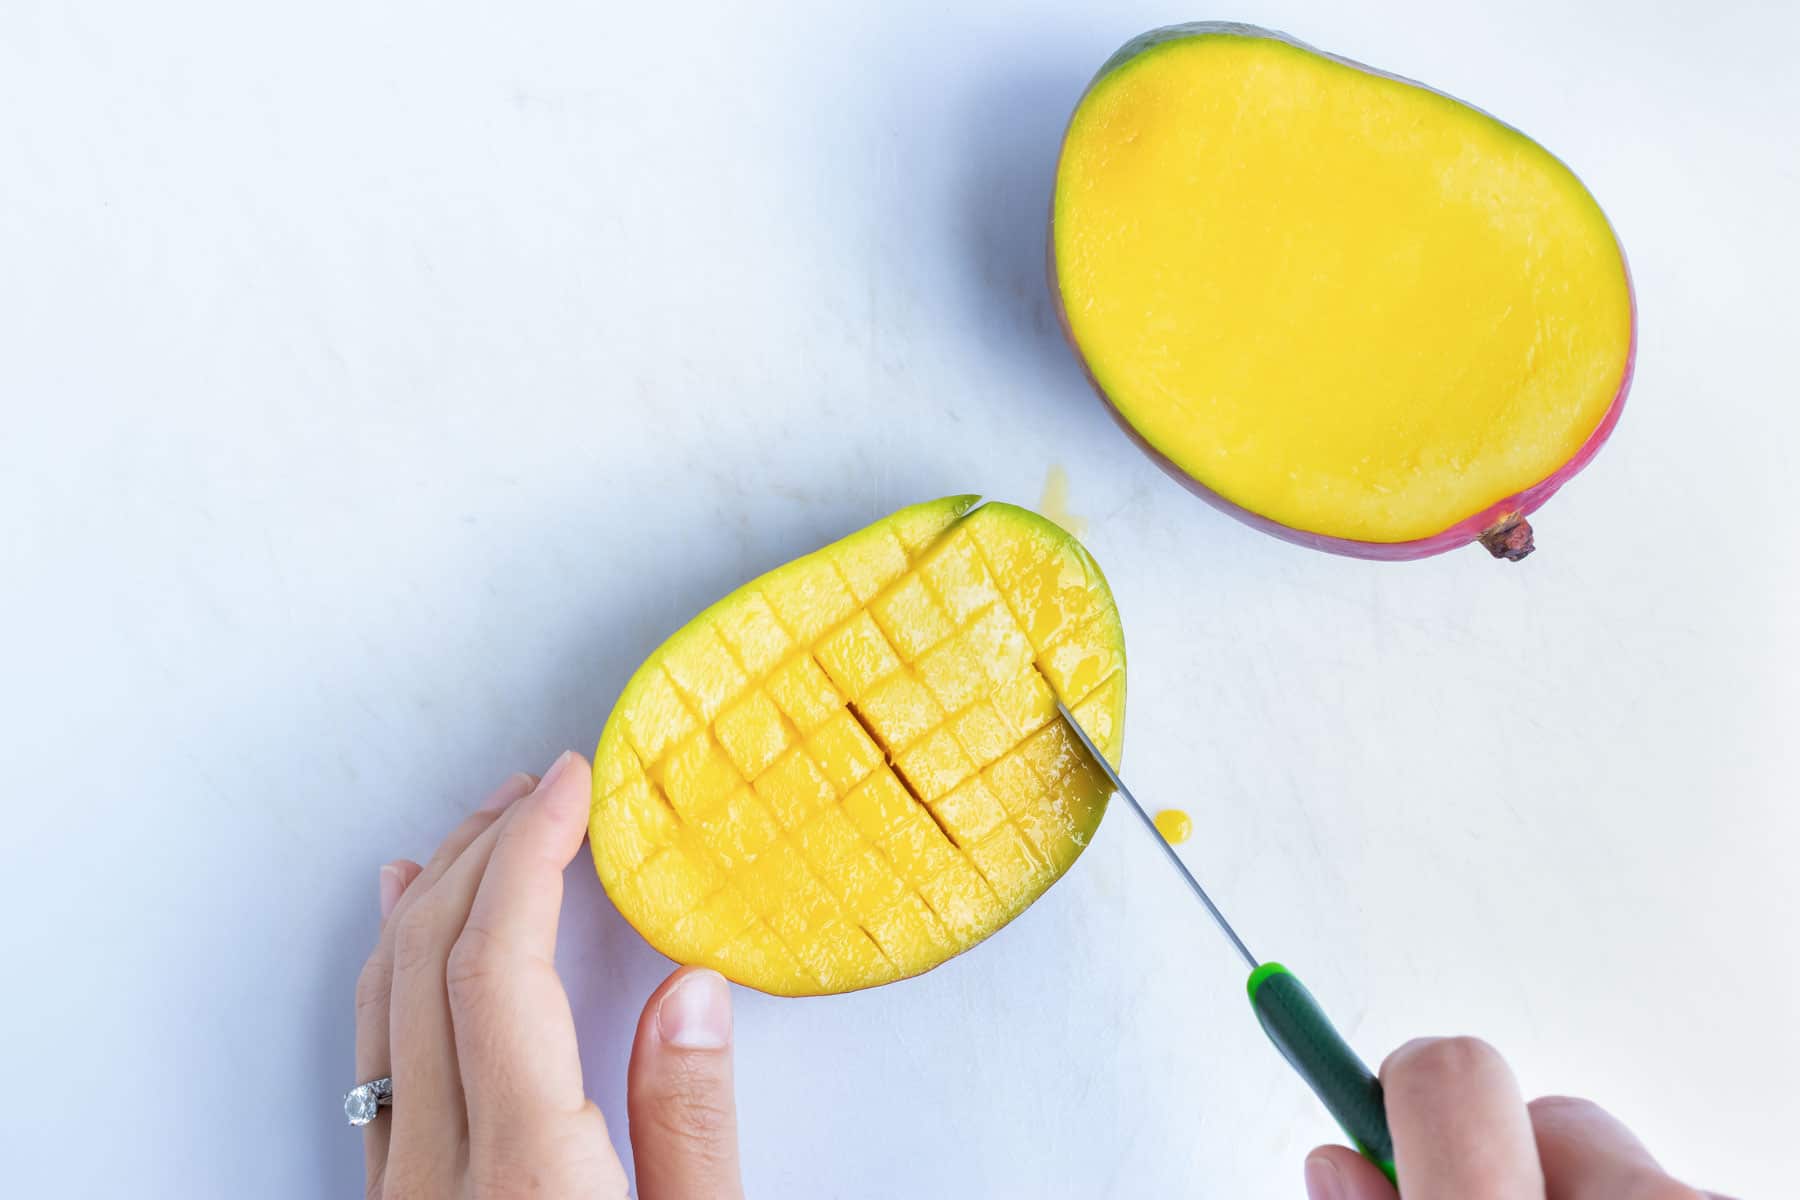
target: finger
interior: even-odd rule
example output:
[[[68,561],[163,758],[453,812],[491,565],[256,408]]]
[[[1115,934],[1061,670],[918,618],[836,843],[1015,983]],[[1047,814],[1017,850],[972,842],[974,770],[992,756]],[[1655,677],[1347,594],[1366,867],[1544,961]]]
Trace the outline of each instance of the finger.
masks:
[[[1406,1200],[1542,1200],[1546,1191],[1526,1107],[1510,1069],[1495,1049],[1475,1038],[1420,1039],[1406,1044],[1387,1059],[1380,1072],[1393,1139],[1397,1172]]]
[[[483,800],[478,809],[456,826],[440,845],[399,899],[393,913],[400,914],[413,898],[428,891],[479,836],[489,828],[520,798],[528,794],[536,786],[537,778],[529,773],[517,772],[510,776]]]
[[[424,868],[418,863],[402,859],[384,865],[380,870],[378,882],[379,907],[383,925],[387,921],[404,892],[419,875]]]
[[[649,1000],[640,1019],[628,1071],[629,1122],[640,1200],[737,1200],[741,1195],[731,1050],[732,1024],[729,985],[715,971],[684,967],[671,975]]]
[[[1308,1200],[1395,1200],[1396,1192],[1383,1173],[1364,1157],[1347,1147],[1331,1145],[1317,1148],[1306,1159],[1304,1176]]]
[[[1589,1101],[1564,1097],[1544,1097],[1530,1102],[1529,1111],[1550,1200],[1701,1200],[1706,1195],[1669,1178],[1642,1144],[1620,1121]]]
[[[388,998],[391,985],[391,957],[373,953],[358,981],[356,1011],[356,1080],[358,1084],[387,1075],[389,1059]],[[418,864],[403,859],[383,865],[378,875],[378,901],[384,927],[401,893],[421,869]],[[389,1124],[379,1118],[364,1126],[365,1164],[369,1194],[377,1194],[387,1155]]]
[[[480,809],[455,828],[424,868],[408,860],[397,860],[381,868],[378,891],[382,923],[377,945],[360,974],[356,993],[357,1023],[357,1069],[359,1081],[390,1074],[389,1027],[396,917],[411,897],[424,893],[462,852],[511,802],[530,791],[536,778],[520,772],[509,778],[484,801]]]
[[[460,932],[489,854],[521,791],[528,790],[532,777],[518,774],[485,800],[482,810],[458,827],[397,903],[382,940],[391,944],[392,980],[388,1019],[389,1071],[396,1081],[388,1156],[390,1167],[432,1194],[449,1187],[449,1174],[461,1167],[466,1122],[445,985],[445,964],[451,947]]]
[[[383,867],[377,892],[383,922],[377,945],[361,972],[356,989],[356,1071],[358,1083],[392,1074],[390,1021],[396,915],[409,897],[423,893],[473,839],[492,824],[498,813],[535,783],[534,777],[521,773],[511,777],[487,797],[478,812],[457,826],[424,868],[408,860],[398,860]],[[371,1195],[384,1170],[390,1146],[390,1121],[379,1117],[365,1128],[365,1162]]]
[[[578,1112],[586,1104],[573,1016],[553,960],[563,889],[563,873],[584,839],[591,800],[591,774],[584,758],[568,751],[553,764],[536,790],[518,804],[497,833],[493,851],[447,963],[446,978],[474,1153],[500,1152],[531,1136],[539,1115],[546,1119]]]

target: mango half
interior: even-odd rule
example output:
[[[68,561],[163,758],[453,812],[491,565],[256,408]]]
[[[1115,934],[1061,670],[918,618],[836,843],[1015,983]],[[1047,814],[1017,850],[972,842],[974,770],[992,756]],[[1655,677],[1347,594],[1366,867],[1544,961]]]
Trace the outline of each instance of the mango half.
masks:
[[[1520,132],[1440,92],[1246,25],[1192,24],[1153,31],[1129,42],[1102,67],[1070,119],[1057,168],[1049,248],[1051,281],[1064,329],[1092,382],[1121,424],[1170,474],[1233,515],[1289,541],[1362,558],[1410,560],[1480,539],[1496,556],[1517,559],[1532,549],[1528,516],[1593,457],[1619,418],[1635,361],[1635,305],[1622,249],[1597,203],[1568,167]]]
[[[605,727],[596,753],[590,839],[598,874],[619,911],[659,950],[678,961],[712,967],[739,983],[781,996],[854,990],[922,973],[975,944],[1020,913],[1074,863],[1102,818],[1109,788],[1054,709],[1060,697],[1112,761],[1120,754],[1125,694],[1123,638],[1116,606],[1100,569],[1074,538],[1033,512],[960,495],[916,505],[742,586],[679,629],[633,674]]]

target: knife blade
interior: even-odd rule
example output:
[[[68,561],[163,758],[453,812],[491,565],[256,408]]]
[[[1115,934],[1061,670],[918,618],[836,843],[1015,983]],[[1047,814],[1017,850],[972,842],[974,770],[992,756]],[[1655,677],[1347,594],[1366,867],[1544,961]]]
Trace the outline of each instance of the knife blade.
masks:
[[[1391,1181],[1395,1180],[1394,1156],[1381,1084],[1334,1027],[1306,987],[1280,963],[1258,961],[1171,844],[1159,833],[1151,816],[1062,701],[1057,702],[1058,713],[1117,796],[1124,798],[1178,873],[1251,970],[1247,985],[1251,1006],[1265,1034],[1333,1116],[1360,1152],[1385,1173]]]

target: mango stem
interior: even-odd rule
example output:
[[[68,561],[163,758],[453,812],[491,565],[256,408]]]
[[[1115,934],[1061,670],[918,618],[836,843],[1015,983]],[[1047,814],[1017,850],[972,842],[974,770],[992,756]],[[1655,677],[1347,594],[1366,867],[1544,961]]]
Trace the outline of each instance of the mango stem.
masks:
[[[1478,540],[1494,557],[1516,562],[1527,556],[1535,549],[1533,528],[1521,513],[1513,513],[1503,518],[1481,534]]]

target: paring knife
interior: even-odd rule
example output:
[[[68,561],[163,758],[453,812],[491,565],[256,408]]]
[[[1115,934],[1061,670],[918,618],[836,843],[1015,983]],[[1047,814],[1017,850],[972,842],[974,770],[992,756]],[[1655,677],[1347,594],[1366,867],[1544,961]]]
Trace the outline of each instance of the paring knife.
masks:
[[[1270,1040],[1322,1102],[1360,1152],[1394,1181],[1393,1149],[1380,1082],[1344,1040],[1300,980],[1278,962],[1259,963],[1176,852],[1157,829],[1149,812],[1141,805],[1068,709],[1058,700],[1059,713],[1118,795],[1127,801],[1176,870],[1251,969],[1247,987],[1253,1011]]]

